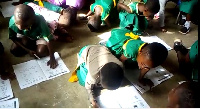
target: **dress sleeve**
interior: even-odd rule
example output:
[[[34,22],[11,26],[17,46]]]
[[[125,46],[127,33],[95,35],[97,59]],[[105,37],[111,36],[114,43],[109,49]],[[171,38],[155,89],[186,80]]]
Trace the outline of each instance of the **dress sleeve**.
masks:
[[[136,3],[133,3],[133,2],[129,4],[128,5],[131,11],[131,13],[136,13]]]

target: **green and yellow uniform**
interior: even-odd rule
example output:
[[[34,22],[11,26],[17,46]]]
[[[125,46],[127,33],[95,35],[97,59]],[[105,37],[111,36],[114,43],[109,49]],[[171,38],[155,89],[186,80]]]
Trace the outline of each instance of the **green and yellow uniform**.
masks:
[[[192,64],[193,68],[192,75],[192,79],[196,81],[198,81],[198,39],[191,47],[191,48],[189,52],[190,61]]]
[[[29,2],[28,2],[23,3],[26,4],[26,5],[31,2],[33,2],[33,3],[45,8],[47,8],[49,10],[59,13],[63,10],[63,8],[58,6],[45,1],[37,0],[33,0]]]
[[[95,8],[96,6],[100,6],[102,10],[101,15],[101,19],[103,23],[106,19],[107,19],[110,14],[112,18],[112,16],[117,12],[117,10],[116,6],[119,0],[95,0],[95,3],[91,4],[90,9],[93,13],[95,12]]]
[[[140,39],[138,35],[134,35],[132,31],[125,29],[113,29],[111,32],[111,36],[108,41],[107,40],[106,47],[118,58],[120,58],[123,53],[125,57],[128,58],[128,61],[136,61],[138,53],[141,49],[142,46],[146,44]]]
[[[37,40],[41,38],[44,38],[47,42],[52,39],[53,39],[53,36],[52,36],[45,20],[41,15],[37,15],[35,16],[35,20],[34,22],[30,28],[26,30],[19,30],[15,23],[15,21],[14,16],[11,17],[9,23],[9,39],[15,39],[17,35],[18,32],[20,34],[26,36],[33,40]]]
[[[142,15],[139,14],[138,5],[139,2],[134,2],[132,3],[131,3],[128,5],[131,11],[131,13],[129,13],[123,10],[119,13],[120,24],[120,28],[124,28],[130,25],[134,25],[133,26],[132,32],[137,35],[141,35],[142,32],[147,28],[148,22],[146,18]]]
[[[198,2],[198,0],[192,0],[188,1],[181,1],[180,7],[180,11],[184,12],[188,14],[192,14],[192,12],[194,5],[196,5]]]

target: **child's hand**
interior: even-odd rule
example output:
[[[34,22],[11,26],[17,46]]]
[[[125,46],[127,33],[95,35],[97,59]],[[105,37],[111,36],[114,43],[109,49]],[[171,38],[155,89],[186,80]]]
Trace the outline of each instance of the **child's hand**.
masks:
[[[139,82],[143,85],[146,86],[146,85],[150,86],[150,90],[152,86],[153,88],[154,84],[151,80],[146,78],[142,78]]]
[[[98,104],[97,104],[96,100],[92,100],[91,102],[92,108],[99,108]]]
[[[57,61],[55,59],[51,59],[47,62],[47,66],[51,65],[50,66],[50,68],[55,69],[58,65]]]

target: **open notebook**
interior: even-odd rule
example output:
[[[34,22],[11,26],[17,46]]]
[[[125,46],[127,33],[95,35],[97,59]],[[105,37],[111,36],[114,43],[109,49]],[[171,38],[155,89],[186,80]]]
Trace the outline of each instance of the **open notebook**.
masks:
[[[127,86],[125,87],[121,87],[115,90],[107,90],[99,96],[97,98],[97,103],[99,104],[100,108],[150,108],[148,104],[146,102],[138,92],[135,88],[134,86]]]
[[[2,80],[0,77],[0,102],[3,101],[7,100],[11,98],[13,98],[13,94],[11,86],[9,79],[5,80]]]
[[[40,58],[42,59],[36,60],[32,60],[22,63],[15,65],[13,65],[14,71],[16,75],[20,88],[23,89],[39,83],[43,81],[45,81],[59,76],[70,72],[69,70],[64,63],[57,52],[54,53],[54,54],[56,61],[57,59],[58,65],[55,69],[51,69],[50,66],[47,66],[47,62],[49,61],[50,57]]]

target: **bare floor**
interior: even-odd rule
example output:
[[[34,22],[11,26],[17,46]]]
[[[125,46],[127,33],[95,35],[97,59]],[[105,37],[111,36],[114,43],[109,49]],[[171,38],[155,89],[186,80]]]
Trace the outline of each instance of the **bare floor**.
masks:
[[[74,83],[67,82],[77,63],[76,55],[83,46],[90,44],[97,44],[101,40],[98,36],[105,32],[112,30],[110,29],[105,29],[98,33],[90,32],[86,25],[86,21],[78,21],[75,27],[74,25],[69,32],[73,35],[75,39],[72,43],[68,43],[56,42],[54,44],[54,51],[61,53],[61,57],[71,72],[62,76],[60,76],[51,80],[46,81],[25,89],[21,90],[18,83],[16,79],[11,79],[11,84],[15,98],[19,98],[20,106],[22,108],[47,108],[45,107],[54,108],[89,108],[89,102],[87,97],[87,93],[84,87],[80,86],[78,82]],[[186,80],[184,76],[180,73],[178,69],[178,65],[175,50],[170,50],[169,54],[167,59],[162,66],[175,75],[172,78],[162,83],[146,93],[142,94],[142,96],[146,101],[152,108],[162,108],[166,107],[167,101],[167,96],[169,91],[178,84],[179,80],[180,81]],[[198,38],[198,28],[195,24],[191,24],[191,32],[186,35],[183,35],[178,32],[180,28],[179,26],[174,24],[177,15],[178,9],[174,8],[176,4],[169,2],[166,7],[166,26],[171,34],[167,33],[163,33],[159,31],[158,22],[156,21],[150,22],[154,27],[146,31],[151,35],[155,35],[162,39],[169,45],[173,48],[173,42],[175,38],[180,38],[183,42],[186,47],[190,47]],[[0,20],[0,40],[3,44],[5,48],[5,64],[7,65],[10,72],[13,72],[11,65],[21,63],[33,59],[28,55],[21,57],[14,57],[9,51],[12,41],[8,39],[8,24],[9,18],[3,18],[1,15]],[[85,13],[88,11],[83,11],[81,13]],[[127,3],[129,0],[126,0]]]

